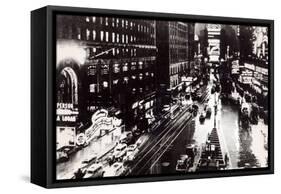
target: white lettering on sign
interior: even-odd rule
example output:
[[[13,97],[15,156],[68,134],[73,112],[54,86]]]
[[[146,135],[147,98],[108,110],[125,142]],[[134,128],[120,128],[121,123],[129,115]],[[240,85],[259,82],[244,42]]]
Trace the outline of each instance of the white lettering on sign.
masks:
[[[268,75],[268,69],[260,67],[257,66],[256,69],[256,71],[265,75]]]
[[[255,71],[255,66],[252,64],[245,63],[245,65],[244,63],[245,68]]]
[[[72,122],[76,122],[76,116],[71,116],[67,115],[63,116],[57,115],[57,120],[56,118],[57,121]]]
[[[73,104],[69,103],[57,103],[57,109],[73,109]]]

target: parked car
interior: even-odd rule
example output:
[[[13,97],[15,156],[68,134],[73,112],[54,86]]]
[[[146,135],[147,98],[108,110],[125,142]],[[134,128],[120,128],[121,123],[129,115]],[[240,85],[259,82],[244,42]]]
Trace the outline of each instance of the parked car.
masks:
[[[97,159],[97,155],[93,156],[89,158],[82,161],[82,166],[80,167],[84,167],[90,164],[91,163],[95,163]]]
[[[126,160],[131,161],[133,161],[135,159],[137,154],[138,154],[139,150],[137,145],[135,144],[133,144],[127,147],[127,151]]]
[[[119,143],[115,148],[113,154],[114,158],[118,161],[122,160],[123,158],[126,154],[127,149],[126,151],[127,145],[125,144]]]
[[[127,144],[127,145],[132,143],[133,141],[133,136],[132,132],[125,132],[125,133],[121,135],[121,137],[119,141],[121,144]]]
[[[86,170],[86,173],[83,178],[94,178],[103,177],[104,172],[103,167],[101,164],[96,163],[92,165]]]
[[[124,168],[123,163],[117,162],[115,163],[110,167],[107,169],[103,175],[105,177],[110,177],[123,175],[121,174],[123,173],[125,169]]]

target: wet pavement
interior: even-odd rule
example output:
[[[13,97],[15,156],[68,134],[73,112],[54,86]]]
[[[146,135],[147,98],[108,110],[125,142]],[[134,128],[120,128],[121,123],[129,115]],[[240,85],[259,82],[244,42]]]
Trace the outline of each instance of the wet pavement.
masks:
[[[216,123],[221,144],[223,155],[226,154],[229,156],[229,162],[227,169],[251,168],[262,167],[267,167],[267,159],[268,153],[265,147],[265,141],[268,131],[268,126],[264,124],[261,119],[257,125],[251,125],[251,131],[249,132],[240,128],[238,122],[238,115],[239,109],[238,105],[229,103],[223,104],[218,100],[218,110],[216,118]],[[199,146],[205,143],[207,136],[211,131],[214,126],[214,108],[212,108],[212,114],[210,119],[206,119],[204,123],[200,123],[198,114],[185,128],[174,142],[169,147],[169,148],[161,158],[154,162],[154,165],[148,169],[149,174],[172,174],[177,173],[176,168],[177,160],[180,159],[180,155],[185,153],[185,149],[186,145],[193,143]],[[214,107],[215,98],[219,98],[211,93],[208,104],[212,107]],[[202,105],[201,104],[199,113],[202,109]]]

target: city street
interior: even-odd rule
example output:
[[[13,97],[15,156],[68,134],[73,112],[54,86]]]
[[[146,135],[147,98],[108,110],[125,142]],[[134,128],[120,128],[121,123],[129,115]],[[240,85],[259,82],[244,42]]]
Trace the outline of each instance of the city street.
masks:
[[[249,134],[238,127],[238,116],[239,108],[235,105],[227,104],[222,106],[219,102],[217,117],[219,135],[222,142],[222,146],[223,154],[228,154],[230,158],[227,169],[247,168],[258,167],[267,167],[267,151],[264,146],[264,135],[266,127],[261,120],[258,125],[252,125],[252,130]],[[199,146],[205,143],[208,134],[214,126],[214,113],[210,118],[205,120],[204,124],[199,123],[198,114],[197,117],[182,122],[187,122],[187,125],[181,125],[181,129],[173,139],[161,146],[164,148],[159,151],[155,150],[153,155],[150,159],[146,169],[142,164],[143,174],[164,174],[177,173],[175,168],[180,155],[185,153],[185,149],[187,145],[192,143]],[[214,100],[215,96],[210,94],[210,91],[208,91],[210,97],[209,102],[210,107],[214,107]],[[148,161],[148,159],[144,157],[144,161]],[[202,106],[199,107],[202,111]]]
[[[229,162],[226,169],[250,168],[267,166],[267,150],[264,146],[267,126],[260,119],[258,125],[251,125],[251,131],[249,132],[244,130],[239,127],[239,106],[231,103],[222,104],[219,97],[219,93],[211,94],[211,88],[215,78],[211,74],[211,78],[207,86],[202,88],[204,98],[200,101],[192,102],[199,105],[198,114],[194,117],[189,111],[190,105],[184,106],[180,112],[173,119],[167,118],[161,119],[161,124],[148,134],[142,135],[147,137],[133,163],[124,162],[124,170],[123,175],[129,176],[153,174],[172,174],[177,173],[176,168],[177,162],[181,155],[184,154],[188,145],[193,144],[199,149],[205,144],[208,135],[214,127],[214,120],[216,120],[216,124],[221,145],[222,155],[229,155]],[[119,128],[119,131],[114,131],[102,137],[92,141],[89,145],[71,156],[69,161],[57,165],[57,171],[58,177],[62,179],[73,178],[74,174],[81,166],[85,160],[95,157],[99,158],[105,169],[111,168],[106,159],[112,156],[114,148],[118,142],[121,132]],[[207,103],[213,109],[210,118],[205,118],[204,122],[200,122],[199,117]],[[217,101],[217,113],[215,118],[215,101]],[[189,169],[189,171],[196,171],[196,167]],[[87,169],[91,164],[82,167]]]
[[[62,16],[57,17],[58,26],[57,33],[57,69],[56,152],[57,156],[56,175],[57,180],[127,176],[186,174],[194,172],[204,172],[253,168],[263,168],[268,167],[268,31],[266,27],[150,20],[137,20],[96,16]]]

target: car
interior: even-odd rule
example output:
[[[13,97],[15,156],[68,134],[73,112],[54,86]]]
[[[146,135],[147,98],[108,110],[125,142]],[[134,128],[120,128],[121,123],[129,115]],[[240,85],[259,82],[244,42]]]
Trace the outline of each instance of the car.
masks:
[[[86,173],[83,178],[94,178],[103,177],[104,172],[103,167],[101,164],[96,163],[92,165],[86,170]]]
[[[119,142],[122,144],[127,144],[127,145],[131,143],[132,143],[133,139],[133,133],[131,132],[125,132],[125,133],[121,135]]]
[[[122,174],[124,171],[125,170],[124,167],[123,163],[117,162],[115,163],[111,166],[108,168],[107,169],[103,175],[105,177],[109,177],[118,176],[122,175]]]
[[[138,148],[140,148],[145,144],[148,139],[148,136],[147,135],[143,135],[139,137],[135,143],[135,146],[136,144]]]
[[[207,102],[204,106],[204,111],[206,111],[206,116],[204,117],[209,118],[210,118],[212,111],[212,109],[208,104]]]
[[[122,160],[125,155],[126,157],[126,151],[127,145],[125,144],[119,143],[115,148],[113,154],[113,155],[115,159],[120,161],[121,160]]]
[[[56,155],[57,153],[57,161],[58,163],[65,162],[69,160],[69,157],[67,153],[63,151],[57,151]]]
[[[82,163],[82,167],[84,167],[90,164],[91,163],[95,163],[97,159],[97,155],[91,157],[87,159],[86,159],[81,162]]]
[[[206,111],[206,118],[210,118],[212,113],[212,111],[211,107],[208,107]]]
[[[127,151],[126,160],[131,161],[133,161],[135,159],[137,154],[138,154],[139,150],[137,145],[135,144],[133,144],[127,147]]]
[[[180,159],[178,161],[177,159],[176,171],[179,172],[187,172],[191,165],[191,158],[187,155],[180,155]]]
[[[204,111],[202,111],[199,117],[199,120],[201,124],[205,121],[206,116],[206,112]]]

